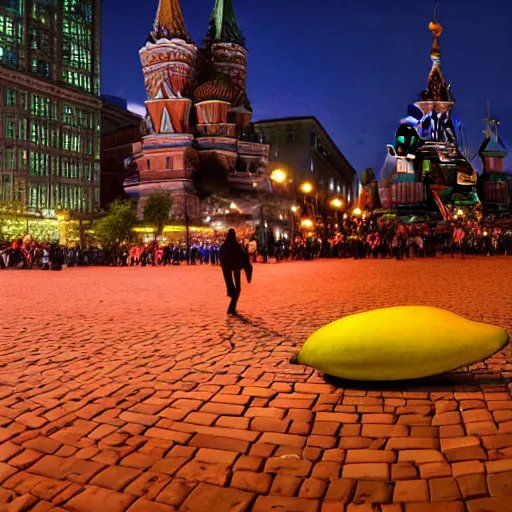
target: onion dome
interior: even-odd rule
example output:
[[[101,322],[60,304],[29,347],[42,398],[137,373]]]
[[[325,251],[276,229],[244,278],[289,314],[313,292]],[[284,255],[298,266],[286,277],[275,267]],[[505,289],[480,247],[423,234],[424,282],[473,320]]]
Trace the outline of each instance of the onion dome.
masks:
[[[191,40],[186,27],[179,2],[179,0],[160,0],[153,28],[148,37],[148,42],[155,43],[161,39],[180,39],[190,43]]]
[[[212,80],[204,83],[198,86],[194,89],[194,93],[195,99],[199,102],[213,100],[225,101],[231,103],[235,96],[235,91],[231,84],[226,81]]]
[[[245,40],[238,25],[233,7],[232,0],[216,0],[215,6],[210,19],[209,26],[204,42],[205,47],[209,48],[215,43],[233,43],[245,48]]]

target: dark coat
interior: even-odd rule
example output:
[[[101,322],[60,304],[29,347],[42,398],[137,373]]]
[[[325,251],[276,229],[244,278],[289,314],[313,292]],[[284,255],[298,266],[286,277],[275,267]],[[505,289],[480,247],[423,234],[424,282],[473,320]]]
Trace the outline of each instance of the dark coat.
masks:
[[[228,239],[222,245],[220,249],[220,260],[222,268],[229,271],[239,271],[247,269],[250,265],[249,257],[248,256],[237,241]]]

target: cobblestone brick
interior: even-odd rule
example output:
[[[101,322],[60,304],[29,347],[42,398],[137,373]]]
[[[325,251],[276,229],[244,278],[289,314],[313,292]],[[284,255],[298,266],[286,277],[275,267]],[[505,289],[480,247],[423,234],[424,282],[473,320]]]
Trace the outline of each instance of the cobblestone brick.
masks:
[[[255,266],[255,281],[242,295],[240,307],[247,319],[225,318],[222,288],[211,267],[164,269],[66,268],[49,287],[46,273],[5,271],[1,278],[8,288],[31,287],[33,308],[27,317],[23,297],[13,296],[4,307],[4,328],[0,349],[3,365],[0,405],[0,487],[15,486],[14,506],[43,510],[65,506],[96,488],[134,498],[122,507],[136,511],[155,504],[187,510],[248,510],[257,504],[258,493],[233,488],[236,473],[255,475],[246,482],[272,481],[268,496],[290,499],[283,509],[315,505],[315,512],[367,512],[372,503],[355,503],[357,478],[362,494],[368,482],[377,482],[375,489],[388,489],[389,481],[404,492],[404,481],[430,481],[431,496],[416,489],[417,502],[380,503],[382,512],[438,511],[457,512],[463,504],[453,488],[455,478],[469,510],[505,510],[508,472],[512,472],[512,387],[508,387],[512,347],[468,369],[419,383],[365,384],[329,381],[310,368],[287,364],[290,354],[316,329],[343,315],[375,307],[410,303],[420,293],[435,304],[474,319],[473,309],[434,292],[445,286],[444,272],[436,272],[441,263],[447,272],[460,273],[460,263],[446,260],[414,260],[400,266],[401,286],[396,287],[396,261],[387,260],[298,262],[284,265]],[[507,259],[494,258],[491,269],[486,258],[467,258],[463,271],[473,279],[457,281],[460,295],[470,295],[474,288],[493,289],[477,319],[512,329],[509,312],[502,299],[512,286]],[[154,294],[166,272],[173,274],[173,294]],[[89,300],[86,310],[66,292],[77,284]],[[302,274],[320,285],[304,293]],[[125,490],[138,479],[138,495],[130,496]],[[131,300],[134,295],[146,297],[143,310]],[[269,294],[268,290],[285,285],[288,294]],[[374,278],[368,287],[359,277],[370,272]],[[204,289],[200,298],[196,293],[198,279]],[[153,488],[148,480],[158,472]],[[392,301],[386,293],[395,290]]]

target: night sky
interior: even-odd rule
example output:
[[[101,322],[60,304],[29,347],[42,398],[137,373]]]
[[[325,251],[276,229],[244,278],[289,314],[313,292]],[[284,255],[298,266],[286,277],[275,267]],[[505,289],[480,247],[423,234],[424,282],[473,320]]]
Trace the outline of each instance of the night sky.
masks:
[[[431,63],[429,54],[433,38],[427,27],[433,14],[434,0],[314,0],[233,0],[238,20],[249,50],[248,93],[254,109],[254,120],[278,117],[316,115],[358,173],[366,167],[382,168],[387,143],[392,143],[400,118],[405,116],[408,103],[415,101],[426,86]],[[440,7],[440,20],[444,27],[441,43],[444,74],[457,101],[453,114],[464,124],[472,151],[476,152],[483,136],[488,99],[493,113],[502,123],[500,133],[512,150],[512,2],[508,0],[443,0]],[[103,5],[103,41],[102,93],[125,97],[132,104],[141,106],[146,98],[138,52],[152,26],[159,0],[104,0]],[[214,0],[180,0],[191,39],[200,44],[205,34]]]

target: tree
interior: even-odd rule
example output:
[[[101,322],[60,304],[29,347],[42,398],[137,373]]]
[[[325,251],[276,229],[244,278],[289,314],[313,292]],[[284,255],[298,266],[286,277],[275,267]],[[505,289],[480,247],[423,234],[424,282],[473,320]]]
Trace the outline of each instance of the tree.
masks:
[[[109,207],[106,215],[100,219],[94,222],[93,227],[94,233],[97,239],[101,242],[102,246],[114,256],[116,256],[121,246],[133,242],[136,238],[136,234],[133,229],[137,224],[137,213],[131,200],[115,200]]]
[[[162,191],[151,194],[145,205],[143,214],[145,222],[155,227],[155,239],[161,235],[166,222],[168,222],[173,201],[169,193]]]

